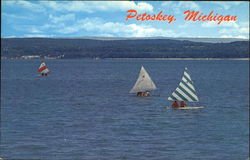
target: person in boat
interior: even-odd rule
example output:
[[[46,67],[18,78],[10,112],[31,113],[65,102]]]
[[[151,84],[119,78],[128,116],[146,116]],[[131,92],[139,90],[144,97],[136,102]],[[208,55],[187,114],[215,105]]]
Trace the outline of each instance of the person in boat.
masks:
[[[149,92],[147,91],[143,93],[143,96],[150,96]]]
[[[174,101],[172,104],[173,109],[174,108],[179,107],[179,105],[177,101]]]
[[[187,107],[187,105],[183,102],[185,101],[181,101],[180,103],[180,107]]]
[[[142,97],[150,96],[149,92],[147,91],[145,92],[139,92],[138,91],[137,96],[144,96]]]
[[[144,94],[142,92],[138,92],[137,95],[138,96],[142,96]]]

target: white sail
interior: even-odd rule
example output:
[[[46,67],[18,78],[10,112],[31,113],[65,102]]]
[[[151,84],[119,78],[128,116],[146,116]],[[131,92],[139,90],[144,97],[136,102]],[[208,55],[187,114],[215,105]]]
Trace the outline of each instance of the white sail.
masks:
[[[40,73],[49,73],[49,69],[47,68]]]
[[[45,62],[42,62],[40,65],[39,69],[45,66],[46,66]]]
[[[199,100],[197,96],[195,88],[193,82],[189,73],[188,72],[187,68],[185,68],[183,76],[181,81],[176,89],[168,99],[168,100],[173,101],[183,101],[194,102],[198,102]]]
[[[157,89],[157,87],[156,86],[147,72],[142,65],[139,75],[139,76],[135,84],[131,90],[130,89],[130,93],[134,93],[141,92],[151,91]]]
[[[42,62],[38,70],[38,72],[43,73],[49,73],[50,72],[45,63],[46,62]]]

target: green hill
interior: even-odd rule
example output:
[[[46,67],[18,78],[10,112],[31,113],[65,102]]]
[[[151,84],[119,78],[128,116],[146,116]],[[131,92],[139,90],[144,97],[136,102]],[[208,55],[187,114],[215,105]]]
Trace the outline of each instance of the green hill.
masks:
[[[219,43],[197,42],[186,40],[162,39],[126,39],[112,40],[88,39],[80,38],[76,39],[50,38],[2,38],[1,41],[2,42],[1,49],[1,56],[9,58],[14,57],[18,57],[28,55],[38,55],[42,57],[47,56],[55,56],[64,55],[63,59],[64,58],[137,58],[249,58],[249,41],[238,41],[227,43]]]

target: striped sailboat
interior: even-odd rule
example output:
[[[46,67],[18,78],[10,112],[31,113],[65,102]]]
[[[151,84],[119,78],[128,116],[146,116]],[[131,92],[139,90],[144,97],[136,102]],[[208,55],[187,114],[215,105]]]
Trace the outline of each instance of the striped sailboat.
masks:
[[[40,72],[42,76],[47,76],[50,72],[50,71],[46,65],[45,62],[41,62],[40,66],[38,70],[39,74]]]
[[[194,102],[198,102],[199,100],[194,86],[194,82],[192,80],[187,68],[185,68],[183,76],[181,80],[181,81],[178,86],[172,94],[168,98],[169,101],[179,101]],[[191,109],[191,108],[195,109],[204,108],[202,107],[184,107]]]

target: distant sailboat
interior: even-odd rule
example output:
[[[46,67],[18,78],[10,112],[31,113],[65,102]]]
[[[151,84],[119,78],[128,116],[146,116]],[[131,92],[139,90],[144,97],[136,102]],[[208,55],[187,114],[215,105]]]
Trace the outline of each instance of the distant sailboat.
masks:
[[[156,90],[157,88],[156,86],[147,72],[142,65],[139,75],[139,76],[135,84],[131,90],[130,89],[130,93],[137,93],[137,96],[150,96],[149,92],[153,90]]]
[[[193,81],[192,82],[191,77],[189,73],[188,72],[187,68],[185,68],[183,76],[179,85],[172,94],[168,98],[169,101],[174,101],[197,102],[199,101],[198,96],[197,96]],[[204,107],[190,107],[184,106],[186,107],[176,107],[176,109],[200,109]]]
[[[41,73],[41,76],[47,76],[50,72],[50,71],[47,67],[45,63],[45,62],[42,61],[38,70],[39,73]]]

